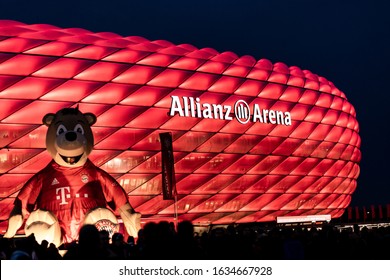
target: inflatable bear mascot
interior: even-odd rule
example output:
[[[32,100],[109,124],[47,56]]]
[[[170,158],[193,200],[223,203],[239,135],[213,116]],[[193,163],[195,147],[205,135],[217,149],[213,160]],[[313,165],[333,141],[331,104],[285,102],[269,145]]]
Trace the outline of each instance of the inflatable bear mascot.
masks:
[[[78,108],[63,108],[55,114],[51,113],[47,114],[43,117],[43,122],[48,128],[46,138],[46,147],[53,159],[46,167],[36,174],[23,186],[15,200],[8,222],[8,227],[4,237],[12,238],[23,224],[25,215],[30,212],[25,224],[25,231],[26,235],[34,234],[38,242],[45,240],[57,246],[77,240],[80,227],[85,224],[109,225],[113,228],[118,228],[118,222],[114,213],[119,214],[129,235],[136,237],[140,228],[140,213],[136,213],[129,203],[128,198],[124,190],[113,177],[93,164],[88,158],[93,148],[94,142],[91,126],[96,122],[96,116],[91,113],[81,113]]]

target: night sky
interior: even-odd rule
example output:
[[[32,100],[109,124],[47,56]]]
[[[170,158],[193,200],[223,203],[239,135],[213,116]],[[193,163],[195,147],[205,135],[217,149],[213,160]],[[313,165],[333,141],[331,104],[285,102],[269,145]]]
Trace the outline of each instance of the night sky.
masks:
[[[278,1],[268,0],[207,0],[187,1],[181,0],[150,1],[112,0],[78,1],[0,0],[0,19],[16,20],[28,24],[46,23],[63,28],[79,27],[95,32],[112,32],[124,36],[140,36],[150,40],[166,40],[176,44],[190,44],[198,48],[210,47],[220,52],[231,51],[240,56],[251,55],[257,60],[263,58],[308,70],[333,82],[337,88],[344,92],[356,110],[360,128],[362,158],[357,190],[352,197],[352,206],[365,206],[390,203],[389,164],[390,154],[389,109],[390,99],[389,85],[390,63],[390,2],[381,0],[362,1],[358,0],[318,0],[314,1],[298,0],[293,1],[283,0]]]

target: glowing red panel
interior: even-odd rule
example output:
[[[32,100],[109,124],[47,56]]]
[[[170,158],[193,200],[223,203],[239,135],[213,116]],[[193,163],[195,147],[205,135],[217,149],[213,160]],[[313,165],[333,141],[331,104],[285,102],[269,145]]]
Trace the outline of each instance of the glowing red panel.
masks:
[[[337,120],[339,115],[339,111],[331,110],[329,109],[321,122],[324,123],[328,124],[333,125],[335,124]]]
[[[130,63],[134,63],[138,61],[149,54],[150,53],[146,52],[135,50],[126,49],[122,49],[118,51],[110,55],[109,55],[102,59],[102,60],[107,61],[119,62]]]
[[[159,195],[161,191],[159,187],[162,183],[162,179],[161,175],[157,175],[141,185],[130,193],[129,196],[136,195],[150,195],[157,196]],[[142,172],[142,168],[138,168],[138,171]],[[148,170],[144,170],[145,173]]]
[[[264,159],[258,164],[249,171],[248,170],[248,174],[269,174],[273,169],[284,161],[286,157],[278,156],[269,156]]]
[[[324,158],[328,157],[329,152],[330,152],[335,145],[337,143],[327,142],[323,141],[312,153],[311,156],[319,158]]]
[[[196,206],[198,205],[210,197],[209,195],[190,195],[186,196],[182,199],[178,201],[176,208],[177,213],[182,213],[180,214],[186,213],[191,210]],[[171,205],[159,213],[162,214],[168,214],[173,215],[175,212],[175,207],[172,203]]]
[[[281,209],[282,210],[286,210],[305,209],[312,209],[313,207],[314,206],[305,207],[305,204],[314,203],[312,200],[314,196],[313,194],[301,194],[299,195],[290,201],[285,204]]]
[[[321,159],[315,158],[306,158],[295,170],[294,168],[293,174],[300,175],[308,175],[312,169],[313,170],[321,161]],[[324,172],[324,170],[321,171]],[[311,174],[314,175],[316,174]]]
[[[220,133],[222,134],[216,134],[209,139],[196,149],[197,151],[202,152],[214,152],[219,153],[224,150],[227,146],[231,145],[239,136],[238,134],[224,134]],[[197,125],[192,129],[196,130],[199,126]],[[207,131],[206,129],[202,131]]]
[[[190,77],[192,73],[190,72],[181,71],[177,70],[167,69],[154,78],[150,81],[149,80],[148,85],[156,86],[171,87],[177,87],[189,77]]]
[[[187,54],[187,57],[194,58],[198,58],[206,60],[212,59],[218,52],[212,49],[208,48],[204,48],[199,50],[197,49],[196,49],[191,52]]]
[[[23,103],[25,104],[23,108],[11,114],[6,118],[1,121],[5,123],[28,124],[42,124],[42,118],[45,114],[33,114],[30,112],[55,112],[65,107],[70,107],[74,103],[66,102],[51,102],[36,101],[32,102],[32,104],[30,100],[13,100],[9,102],[9,106],[10,107],[6,106],[7,100],[2,100],[2,106],[8,111],[19,106]]]
[[[182,151],[188,151],[188,152],[196,150],[197,148],[211,137],[213,136],[213,133],[203,132],[189,131],[182,137],[181,137],[175,141],[175,150]]]
[[[99,86],[99,88],[95,89],[86,96],[81,102],[92,103],[115,104],[125,99],[131,93],[139,88],[139,86],[131,85],[127,85],[111,83],[105,83],[104,85],[100,86],[100,83],[93,83]],[[137,105],[136,103],[132,105]]]
[[[278,197],[278,194],[263,194],[247,204],[247,205],[241,208],[241,211],[258,211],[273,201]]]
[[[32,148],[38,148],[45,149],[46,145],[45,141],[46,139],[45,134],[46,136],[47,127],[44,125],[39,126],[35,125],[23,125],[7,124],[5,125],[0,125],[0,138],[2,134],[4,139],[5,140],[9,140],[12,142],[7,143],[8,147],[13,148],[23,148],[27,147]],[[17,140],[14,140],[14,137],[9,137],[11,136],[17,136]],[[0,139],[0,146],[2,141]]]
[[[80,81],[70,80],[55,88],[40,98],[43,100],[49,100],[68,101],[72,101],[76,102],[82,99],[90,94],[98,88],[102,86],[102,84],[94,82],[86,81]]]
[[[223,173],[232,174],[244,174],[246,173],[259,162],[265,158],[264,156],[260,155],[242,155],[242,156],[235,158],[235,162],[231,163],[229,167],[224,170],[223,169]]]
[[[264,88],[259,94],[259,97],[263,98],[278,99],[283,93],[286,87],[284,85],[269,83]]]
[[[263,89],[266,85],[266,84],[267,83],[258,81],[250,80],[245,80],[239,87],[235,92],[235,94],[253,96],[257,96]]]
[[[272,152],[275,154],[283,155],[285,156],[289,156],[293,154],[300,146],[303,142],[303,140],[299,139],[294,139],[288,138],[281,142],[280,145]]]
[[[171,55],[164,54],[158,53],[154,53],[144,58],[137,62],[138,64],[154,66],[158,66],[165,67],[167,66],[177,59],[178,57]]]
[[[29,159],[41,152],[42,152],[42,149],[4,149],[0,150],[0,158],[2,159],[0,162],[0,173],[5,173],[17,167]]]
[[[286,84],[286,83],[288,79],[288,75],[287,75],[283,73],[272,72],[270,76],[268,77],[268,81],[271,82]]]
[[[288,80],[287,85],[290,85],[298,87],[303,87],[304,85],[304,78],[291,75]]]
[[[201,120],[195,125],[191,128],[192,130],[199,131],[216,132],[218,131],[227,124],[227,121],[223,120],[209,120],[202,119],[204,120]]]
[[[163,124],[170,118],[167,114],[166,110],[158,108],[151,108],[141,114],[131,121],[125,126],[129,127],[140,128],[157,129]]]
[[[194,172],[199,173],[219,173],[226,169],[229,165],[230,166],[236,162],[236,161],[240,156],[237,154],[220,154],[212,159]]]
[[[15,37],[11,37],[0,41],[0,50],[1,52],[5,52],[20,53],[30,49],[31,48],[38,46],[45,43],[45,41],[43,40],[33,40],[25,38]]]
[[[37,125],[25,125],[5,124],[1,124],[0,122],[0,146],[2,147],[6,147],[11,143],[13,143],[11,147],[15,145],[15,141],[16,142],[22,137],[23,137],[37,127]],[[30,138],[36,139],[40,137],[41,136],[36,135],[36,136],[32,133],[34,136]],[[27,146],[23,145],[19,147],[25,147]]]
[[[193,223],[195,224],[199,223],[200,224],[213,224],[217,221],[221,220],[222,219],[226,216],[230,214],[231,213],[211,213],[209,214],[201,215],[195,218],[193,218]]]
[[[100,166],[106,163],[110,160],[122,152],[119,150],[95,150],[90,154],[89,158],[97,165]]]
[[[99,126],[111,126],[112,123],[115,123],[117,127],[119,127],[123,126],[129,122],[131,120],[147,109],[143,107],[128,106],[124,106],[116,105],[101,115],[99,117],[96,124]]]
[[[201,119],[196,118],[192,118],[183,123],[182,119],[178,116],[176,115],[168,120],[165,124],[161,125],[161,129],[168,130],[175,130],[173,129],[182,130],[188,130],[193,129],[193,128],[197,123],[201,121]],[[224,121],[220,121],[220,123],[222,122]],[[223,124],[224,123],[220,124],[223,125]]]
[[[213,157],[213,154],[209,153],[191,153],[186,156],[179,161],[175,164],[175,171],[179,173],[192,173],[199,167],[206,162],[210,161]]]
[[[319,97],[317,92],[315,91],[310,90],[306,90],[302,95],[299,101],[299,103],[310,105],[314,105],[316,101],[317,101]]]
[[[94,62],[85,60],[65,58],[61,58],[46,66],[33,73],[33,76],[41,77],[60,78],[68,79],[73,77],[82,71],[94,64]]]
[[[317,125],[317,124],[314,123],[302,122],[297,127],[290,135],[290,137],[294,138],[307,139],[312,132],[312,131],[316,129]]]
[[[186,57],[182,57],[180,58],[168,66],[171,68],[181,69],[186,70],[194,70],[198,68],[199,66],[203,64],[205,60],[194,58]]]
[[[315,105],[320,107],[329,108],[331,105],[333,100],[333,96],[330,94],[321,93]]]
[[[45,44],[40,45],[36,46],[38,47],[30,48],[24,52],[30,54],[36,54],[40,55],[44,54],[52,56],[63,56],[73,51],[82,47],[84,45],[71,43],[63,42],[53,41]]]
[[[246,134],[239,136],[239,138],[228,146],[224,151],[228,153],[240,153],[244,154],[248,152],[265,137],[257,135],[244,135]]]
[[[166,96],[169,92],[170,91],[168,88],[149,86],[144,86],[140,88],[139,88],[133,92],[129,91],[128,93],[132,93],[129,96],[121,101],[120,104],[127,105],[151,106],[153,105],[162,98]]]
[[[113,79],[113,82],[123,83],[138,84],[145,84],[150,81],[153,77],[157,76],[162,70],[158,68],[154,67],[135,65],[121,74],[117,77]]]
[[[232,77],[228,77],[222,76],[219,80],[214,83],[209,89],[209,91],[223,93],[231,93],[235,92],[238,87],[243,83],[243,79],[236,78]]]
[[[137,207],[137,211],[143,211],[141,212],[145,215],[149,215],[158,213],[163,210],[170,206],[174,202],[171,200],[163,200],[162,197],[158,196],[155,197],[149,200],[140,206]]]
[[[295,174],[291,171],[294,170],[303,160],[302,158],[292,157],[288,157],[271,171],[270,170],[269,174],[275,174],[284,175]]]
[[[145,160],[145,162],[140,163],[139,162],[137,167],[135,167],[132,171],[135,173],[149,172],[156,173],[158,174],[162,167],[161,166],[161,153],[157,153],[152,156],[148,156]],[[175,152],[173,156],[174,156],[175,159],[180,160],[186,153]],[[161,184],[156,184],[155,186],[158,190],[158,187],[162,185]]]
[[[189,78],[179,86],[183,89],[202,90],[206,90],[218,79],[217,75],[202,73],[195,73],[194,75]]]
[[[64,81],[51,79],[41,78],[28,77],[16,83],[1,92],[0,96],[6,98],[32,99],[35,99],[40,97],[58,86]]]
[[[27,55],[20,54],[7,60],[0,65],[0,74],[11,75],[23,75],[27,76],[38,70],[53,61],[56,58],[50,57],[39,56]]]
[[[105,164],[101,166],[103,169],[110,173],[125,173],[137,166],[141,163],[149,159],[153,154],[152,152],[146,153],[144,153],[136,151],[126,151],[115,157],[106,162]]]
[[[74,77],[75,79],[84,80],[94,81],[109,82],[127,69],[128,69],[128,66],[109,62],[99,62],[94,65],[79,74]]]
[[[262,208],[260,209],[265,211],[270,210],[277,210],[281,209],[281,206],[284,205],[294,199],[297,195],[295,194],[283,194],[279,196]]]
[[[229,213],[228,215],[224,216],[219,219],[213,221],[213,223],[217,225],[222,224],[231,224],[236,223],[243,218],[253,213],[251,212],[235,212],[233,213]]]
[[[115,48],[111,48],[99,46],[91,46],[91,45],[79,49],[65,55],[66,57],[81,58],[95,59],[98,60],[103,58],[116,51],[117,49]]]
[[[130,193],[136,189],[152,179],[156,175],[152,174],[131,174],[126,173],[126,174],[118,178],[117,180],[122,187],[123,187],[126,192],[126,193]]]
[[[179,194],[189,194],[193,192],[199,186],[205,183],[211,179],[214,175],[210,174],[190,174],[182,180],[178,181],[177,182],[177,190]]]
[[[251,153],[256,154],[263,154],[265,155],[272,154],[272,153],[284,140],[283,138],[271,137],[265,137],[253,148],[251,149]]]
[[[231,199],[237,195],[229,194],[216,194],[207,200],[197,206],[189,211],[191,213],[202,212],[200,213],[208,212],[206,213],[212,212],[224,205],[226,201],[230,200]]]
[[[32,174],[36,173],[45,167],[52,159],[48,152],[43,149],[42,148],[42,152],[20,164],[13,169],[8,172],[13,173],[18,173],[16,174],[24,173],[28,173]]]
[[[247,76],[247,78],[249,78],[262,81],[267,81],[269,76],[271,72],[272,71],[264,70],[266,69],[261,69],[254,67]]]
[[[132,148],[134,150],[159,151],[161,150],[161,146],[159,133],[168,132],[166,131],[162,131],[154,130],[153,132],[145,137],[141,140],[136,143]],[[182,131],[173,131],[172,134],[172,138],[175,139],[179,137],[185,133]]]
[[[229,185],[222,190],[221,189],[221,193],[242,193],[251,186],[260,180],[263,176],[264,175],[248,175],[246,174],[239,177]]]
[[[321,122],[321,121],[324,117],[328,110],[320,107],[312,107],[310,111],[307,116],[306,115],[305,121],[311,122],[315,122],[317,123]]]
[[[204,184],[194,191],[193,190],[193,194],[200,194],[204,193],[207,194],[211,194],[218,193],[219,192],[238,178],[238,175],[228,175],[224,174],[222,175],[216,176],[211,179],[211,180]]]
[[[232,212],[241,211],[239,210],[250,202],[255,198],[258,196],[255,194],[240,194],[239,196],[235,197],[227,203],[215,210],[215,212]]]
[[[98,144],[95,145],[95,149],[108,149],[112,147],[115,147],[122,150],[125,150],[129,148],[147,135],[151,133],[152,130],[148,129],[130,129],[122,128],[115,132],[110,132],[106,138]]]

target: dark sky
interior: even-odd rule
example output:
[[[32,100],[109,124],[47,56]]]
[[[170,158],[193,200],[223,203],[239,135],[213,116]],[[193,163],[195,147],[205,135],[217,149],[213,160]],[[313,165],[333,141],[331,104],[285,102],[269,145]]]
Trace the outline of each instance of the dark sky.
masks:
[[[78,1],[0,0],[0,18],[16,20],[29,24],[42,23],[50,24],[63,28],[79,27],[95,32],[113,32],[123,36],[140,36],[150,40],[166,40],[176,44],[188,43],[198,48],[210,47],[220,52],[231,51],[240,56],[250,55],[257,59],[266,58],[274,62],[283,62],[289,66],[297,66],[324,77],[331,81],[344,93],[356,109],[362,141],[362,152],[361,171],[358,181],[358,187],[352,198],[352,205],[390,204],[389,166],[390,152],[389,138],[390,134],[387,114],[390,110],[390,94],[388,87],[390,68],[390,2],[381,0],[362,1],[358,0],[297,0],[293,1],[283,0],[202,0],[192,1],[178,0],[152,1],[110,0]]]

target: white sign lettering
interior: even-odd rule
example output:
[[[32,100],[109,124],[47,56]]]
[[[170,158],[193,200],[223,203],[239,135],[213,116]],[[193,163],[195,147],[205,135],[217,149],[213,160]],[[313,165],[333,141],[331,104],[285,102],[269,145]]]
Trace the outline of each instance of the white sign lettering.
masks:
[[[268,109],[262,109],[259,104],[253,104],[252,111],[248,104],[243,100],[236,101],[233,108],[229,105],[202,103],[199,97],[187,97],[171,96],[172,100],[169,115],[173,116],[177,114],[182,117],[190,117],[210,119],[231,120],[235,117],[240,124],[245,124],[250,121],[255,122],[266,123],[290,126],[292,124],[291,113],[287,112]]]

